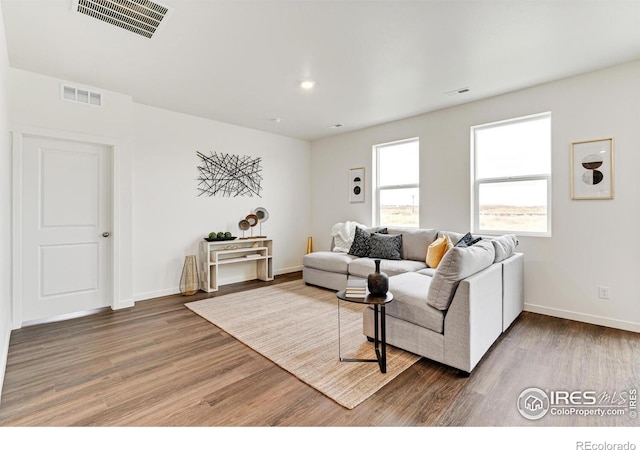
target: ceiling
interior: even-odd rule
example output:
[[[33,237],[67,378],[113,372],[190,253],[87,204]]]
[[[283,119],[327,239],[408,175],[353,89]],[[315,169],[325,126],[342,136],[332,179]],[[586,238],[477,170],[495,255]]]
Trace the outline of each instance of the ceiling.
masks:
[[[166,0],[158,2],[171,7],[164,24],[151,40],[75,12],[69,0],[1,0],[11,66],[90,86],[131,95],[135,102],[309,141],[504,93],[640,58],[640,1],[383,1],[224,1]],[[300,81],[310,78],[317,83],[311,91],[300,88]],[[468,86],[470,92],[451,96],[445,93]]]

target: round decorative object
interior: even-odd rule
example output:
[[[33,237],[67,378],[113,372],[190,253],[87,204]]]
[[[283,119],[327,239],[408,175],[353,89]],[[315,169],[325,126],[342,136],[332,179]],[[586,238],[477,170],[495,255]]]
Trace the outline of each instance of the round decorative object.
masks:
[[[266,209],[262,207],[257,207],[253,212],[258,218],[260,222],[265,222],[269,219],[269,214],[267,210]]]
[[[245,219],[249,222],[250,226],[253,227],[257,225],[259,221],[259,220],[258,216],[254,214],[248,214]]]
[[[240,229],[244,231],[250,229],[251,225],[249,221],[245,219],[241,220],[240,219],[239,225],[238,223]]]
[[[368,275],[367,281],[368,285],[369,293],[374,296],[385,296],[388,291],[389,284],[389,280],[387,274],[383,272],[380,272],[380,259],[374,260],[375,264],[375,272]]]

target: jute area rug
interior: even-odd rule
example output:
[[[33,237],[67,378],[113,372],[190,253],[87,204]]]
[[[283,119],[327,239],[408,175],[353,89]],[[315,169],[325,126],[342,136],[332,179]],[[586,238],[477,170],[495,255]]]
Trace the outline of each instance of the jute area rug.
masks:
[[[340,362],[338,350],[338,319],[337,298],[334,292],[306,285],[302,279],[243,292],[230,294],[189,303],[185,306],[275,363],[312,387],[346,408],[352,409],[372,395],[417,361],[421,357],[387,345],[387,374],[382,374],[377,363],[357,362]],[[362,333],[362,305],[342,301],[340,305],[340,348],[342,358],[375,358],[373,346]]]

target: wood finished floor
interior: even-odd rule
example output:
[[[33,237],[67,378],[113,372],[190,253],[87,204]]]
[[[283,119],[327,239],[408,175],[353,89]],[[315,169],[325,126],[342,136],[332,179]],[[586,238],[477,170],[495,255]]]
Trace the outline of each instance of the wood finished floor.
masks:
[[[0,409],[0,425],[5,426],[435,426],[639,426],[640,420],[628,416],[612,417],[546,416],[535,423],[522,418],[516,410],[516,400],[524,388],[591,390],[611,393],[640,387],[640,334],[524,312],[468,378],[454,370],[424,358],[353,410],[348,411],[183,306],[187,302],[301,278],[300,272],[276,277],[273,282],[247,282],[224,286],[215,294],[200,293],[193,297],[171,296],[139,302],[133,308],[65,321],[28,327],[12,333]]]

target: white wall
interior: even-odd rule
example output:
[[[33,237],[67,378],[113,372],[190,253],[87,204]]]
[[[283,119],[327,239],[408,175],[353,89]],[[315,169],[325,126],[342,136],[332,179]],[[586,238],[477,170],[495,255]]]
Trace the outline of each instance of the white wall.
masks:
[[[1,396],[11,331],[12,326],[11,319],[12,314],[11,297],[11,197],[11,153],[10,136],[8,126],[8,116],[7,93],[8,87],[7,74],[9,65],[4,27],[0,27],[0,394]],[[0,6],[0,24],[4,24],[1,5]]]
[[[117,261],[117,268],[114,307],[119,308],[133,305],[132,278],[131,192],[131,171],[132,161],[131,134],[133,102],[130,96],[102,90],[104,106],[99,108],[60,100],[59,92],[61,80],[36,73],[10,68],[9,73],[9,110],[11,130],[15,133],[36,134],[56,138],[87,141],[114,146],[117,178],[114,181],[115,200],[114,225],[113,233],[115,245],[114,253]],[[14,322],[20,322],[20,312],[13,311]],[[22,323],[13,323],[14,327],[19,327]]]
[[[134,241],[134,290],[137,299],[150,298],[177,292],[185,255],[197,254],[198,245],[210,231],[229,231],[242,238],[242,231],[238,229],[238,222],[260,205],[268,210],[270,217],[262,226],[262,234],[274,240],[274,273],[282,273],[300,270],[310,226],[310,144],[306,142],[137,104],[134,107]],[[211,152],[262,158],[262,196],[242,197],[198,196],[197,183],[199,159],[196,155],[197,150],[207,155]],[[237,266],[227,266],[220,274],[225,283],[247,279],[255,275],[255,262]],[[252,233],[257,236],[260,232],[257,226]]]
[[[552,238],[521,237],[519,249],[525,256],[525,294],[526,310],[640,332],[640,241],[633,237],[640,226],[640,177],[636,174],[640,163],[640,61],[639,61],[419,116],[317,141],[312,143],[312,212],[313,234],[317,249],[327,248],[330,241],[328,231],[334,223],[349,220],[371,223],[371,171],[372,145],[416,136],[420,138],[420,220],[421,226],[463,232],[470,230],[470,126],[547,111],[552,111],[552,221]],[[572,141],[613,137],[615,141],[615,200],[570,200],[570,150]],[[367,180],[366,203],[349,205],[347,194],[347,169],[365,165]],[[598,299],[598,285],[610,286],[612,299],[607,301]]]
[[[115,143],[121,151],[118,166],[120,177],[116,180],[122,230],[130,229],[124,236],[120,233],[119,257],[122,280],[118,289],[124,306],[137,300],[177,293],[185,254],[197,254],[197,244],[211,231],[233,231],[237,236],[239,221],[260,205],[268,209],[271,218],[262,226],[262,232],[274,240],[274,270],[275,274],[300,270],[310,227],[310,146],[308,142],[136,104],[130,96],[98,89],[103,93],[104,108],[97,108],[59,100],[59,79],[17,69],[9,69],[11,127],[15,130],[39,131]],[[195,151],[211,151],[263,158],[263,197],[197,197],[196,184],[198,159]],[[255,272],[255,266],[248,265],[221,274],[220,284],[249,279]]]

